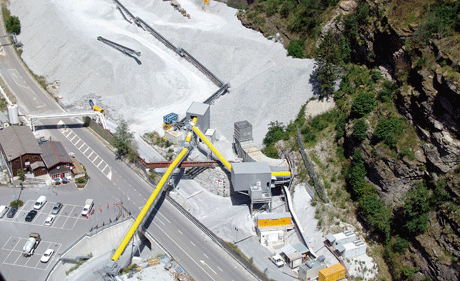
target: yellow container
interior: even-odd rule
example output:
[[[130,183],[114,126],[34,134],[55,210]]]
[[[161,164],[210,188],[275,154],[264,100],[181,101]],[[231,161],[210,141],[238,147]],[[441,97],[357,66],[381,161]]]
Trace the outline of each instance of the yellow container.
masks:
[[[333,281],[340,280],[345,278],[346,270],[344,266],[339,263],[330,267],[320,270],[318,280],[321,281]]]
[[[291,223],[291,218],[289,217],[284,217],[286,218],[272,219],[264,219],[258,220],[258,226],[261,227],[273,226],[284,225],[290,225]]]
[[[97,105],[93,105],[93,110],[96,111],[100,112],[100,113],[104,114],[104,110],[98,106]]]

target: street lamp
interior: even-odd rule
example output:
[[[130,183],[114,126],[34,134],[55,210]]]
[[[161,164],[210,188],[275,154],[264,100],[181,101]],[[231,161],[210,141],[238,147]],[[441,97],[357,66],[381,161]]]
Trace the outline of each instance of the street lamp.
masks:
[[[11,179],[13,185],[14,193],[14,201],[18,200],[16,196],[16,185],[15,185],[13,172],[11,159],[12,157],[12,155],[9,155],[8,158],[9,163],[8,168]]]

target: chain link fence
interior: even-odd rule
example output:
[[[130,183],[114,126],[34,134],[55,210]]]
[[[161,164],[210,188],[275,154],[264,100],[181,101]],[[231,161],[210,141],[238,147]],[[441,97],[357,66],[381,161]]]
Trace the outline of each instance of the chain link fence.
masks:
[[[303,161],[308,172],[310,176],[313,180],[316,193],[320,199],[324,201],[325,203],[329,203],[327,198],[326,193],[320,182],[317,178],[313,165],[310,160],[304,148],[302,140],[302,136],[301,134],[298,126],[296,126],[297,130],[297,138],[300,152],[302,156]]]

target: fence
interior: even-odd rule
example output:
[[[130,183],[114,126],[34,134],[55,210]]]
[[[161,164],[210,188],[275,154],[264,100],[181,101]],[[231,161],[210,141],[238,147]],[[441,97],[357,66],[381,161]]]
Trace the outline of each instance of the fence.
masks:
[[[324,201],[326,203],[328,203],[326,192],[317,178],[314,168],[303,146],[302,137],[302,136],[299,129],[296,125],[297,131],[297,136],[299,148],[301,154],[306,168],[311,178],[313,179],[316,192],[316,193],[320,199]]]

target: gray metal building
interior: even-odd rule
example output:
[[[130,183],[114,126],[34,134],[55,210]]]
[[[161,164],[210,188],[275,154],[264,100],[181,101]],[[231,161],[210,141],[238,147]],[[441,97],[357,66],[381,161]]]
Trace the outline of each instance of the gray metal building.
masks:
[[[231,179],[233,186],[234,191],[239,192],[249,192],[251,186],[259,186],[258,182],[260,182],[261,192],[265,192],[270,191],[271,183],[271,170],[268,163],[264,162],[243,162],[239,163],[232,163]]]
[[[317,259],[319,260],[312,260],[308,261],[300,266],[299,269],[298,275],[299,279],[304,281],[317,279],[319,275],[319,271],[323,269],[327,268],[327,266],[324,260],[320,260],[320,257],[324,257],[325,256],[321,256]]]
[[[193,102],[186,112],[186,120],[191,120],[195,117],[197,117],[197,123],[196,125],[200,130],[203,134],[210,128],[210,106],[207,104],[197,102]]]

